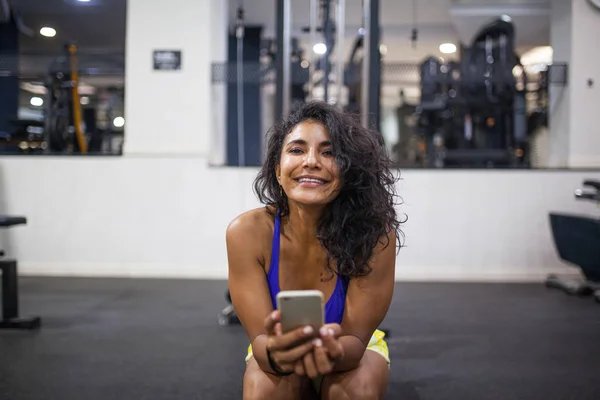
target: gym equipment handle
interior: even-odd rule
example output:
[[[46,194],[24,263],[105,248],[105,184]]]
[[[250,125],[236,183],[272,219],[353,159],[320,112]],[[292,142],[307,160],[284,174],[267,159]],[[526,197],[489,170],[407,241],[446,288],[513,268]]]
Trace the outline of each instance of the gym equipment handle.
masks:
[[[590,180],[584,180],[583,185],[585,186],[589,186],[594,188],[598,191],[600,191],[600,181]]]
[[[596,201],[600,202],[600,194],[599,192],[593,193],[585,192],[581,189],[577,189],[575,192],[575,197],[578,199],[582,199],[587,200]]]

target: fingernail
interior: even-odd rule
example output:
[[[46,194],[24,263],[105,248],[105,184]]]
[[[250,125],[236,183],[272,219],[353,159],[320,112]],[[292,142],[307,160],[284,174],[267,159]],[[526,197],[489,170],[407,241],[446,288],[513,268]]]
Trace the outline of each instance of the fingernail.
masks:
[[[309,334],[313,332],[313,328],[310,326],[306,326],[303,330],[303,331],[305,334]]]
[[[315,339],[314,342],[313,342],[316,347],[321,347],[322,345],[322,341],[319,339]]]
[[[334,333],[333,329],[330,328],[329,331],[329,335],[332,336],[334,335]]]
[[[322,336],[327,336],[329,333],[331,331],[326,328],[321,328],[320,332]]]
[[[271,314],[271,318],[274,319],[277,317],[277,311],[273,311]]]

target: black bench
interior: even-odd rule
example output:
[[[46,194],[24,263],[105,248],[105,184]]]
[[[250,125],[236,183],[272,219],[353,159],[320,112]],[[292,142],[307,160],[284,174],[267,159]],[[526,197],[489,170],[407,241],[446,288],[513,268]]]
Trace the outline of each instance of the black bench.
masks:
[[[0,250],[0,270],[2,273],[2,318],[0,321],[0,329],[36,329],[40,327],[41,323],[41,318],[36,316],[30,317],[19,317],[18,286],[18,278],[17,261],[13,259],[8,259],[4,258],[4,251]],[[17,225],[27,224],[26,217],[0,216],[0,228],[8,228]]]

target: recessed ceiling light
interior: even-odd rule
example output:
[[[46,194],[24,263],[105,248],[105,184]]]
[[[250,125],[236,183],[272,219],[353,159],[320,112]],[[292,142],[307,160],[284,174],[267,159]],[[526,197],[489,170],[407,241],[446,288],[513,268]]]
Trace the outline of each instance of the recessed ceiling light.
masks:
[[[321,55],[326,53],[327,52],[327,48],[325,44],[323,43],[318,43],[313,46],[313,51],[317,54]]]
[[[56,34],[56,30],[50,27],[44,27],[40,29],[40,33],[42,36],[49,37],[54,37]]]
[[[30,100],[30,104],[33,106],[38,107],[42,106],[44,103],[43,99],[40,97],[32,97]]]
[[[447,54],[455,53],[457,49],[456,45],[455,45],[452,43],[444,43],[439,46],[440,53],[441,52]]]
[[[122,117],[116,117],[113,121],[113,125],[118,128],[120,128],[124,126],[125,124],[125,119]]]
[[[78,0],[76,1],[83,2],[88,2],[91,0]]]

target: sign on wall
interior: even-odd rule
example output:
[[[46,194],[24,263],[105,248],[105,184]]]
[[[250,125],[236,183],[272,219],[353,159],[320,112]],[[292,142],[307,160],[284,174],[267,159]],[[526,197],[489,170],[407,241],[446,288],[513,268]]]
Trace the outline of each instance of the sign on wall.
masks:
[[[153,64],[154,70],[181,70],[182,53],[181,51],[169,50],[155,50],[153,53]]]

